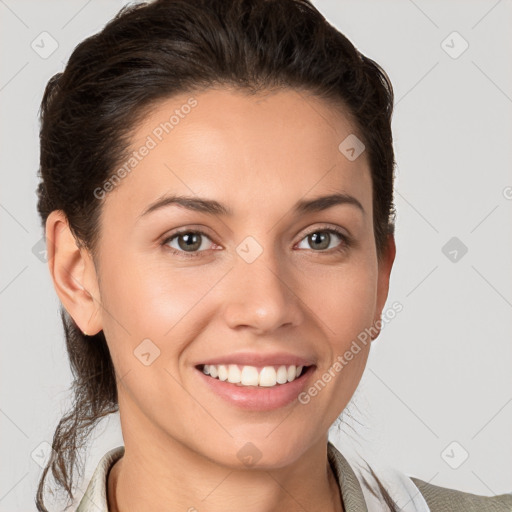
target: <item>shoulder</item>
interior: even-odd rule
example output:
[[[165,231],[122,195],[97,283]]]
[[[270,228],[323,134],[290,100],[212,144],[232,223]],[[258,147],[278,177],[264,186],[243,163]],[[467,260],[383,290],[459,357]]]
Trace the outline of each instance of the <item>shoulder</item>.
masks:
[[[418,478],[407,475],[393,467],[388,467],[372,463],[371,467],[361,456],[347,458],[329,441],[328,446],[329,460],[339,483],[342,497],[347,512],[368,512],[388,510],[393,510],[393,506],[382,506],[389,502],[396,504],[400,512],[512,512],[512,492],[495,496],[481,496],[453,489],[433,485]]]
[[[425,499],[431,511],[434,512],[512,512],[512,493],[488,497],[473,494],[457,490],[434,485],[417,478],[410,477]]]

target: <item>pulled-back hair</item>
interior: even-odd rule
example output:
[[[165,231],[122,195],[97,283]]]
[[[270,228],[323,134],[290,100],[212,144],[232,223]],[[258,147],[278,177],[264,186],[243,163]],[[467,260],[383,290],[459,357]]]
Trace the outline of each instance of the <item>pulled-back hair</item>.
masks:
[[[379,65],[359,52],[347,38],[332,26],[308,0],[157,0],[153,2],[125,6],[100,32],[86,39],[75,48],[63,72],[56,74],[48,81],[40,107],[40,183],[38,187],[38,210],[44,229],[48,215],[55,210],[63,210],[78,244],[97,256],[101,200],[94,191],[112,177],[120,163],[126,160],[134,130],[159,102],[178,94],[205,90],[212,87],[230,87],[252,94],[269,90],[292,89],[314,95],[335,105],[349,118],[365,147],[372,179],[374,238],[379,261],[385,252],[388,235],[393,234],[395,217],[393,201],[394,158],[391,127],[393,89],[388,77]],[[73,501],[73,474],[77,456],[91,431],[101,418],[118,411],[116,376],[103,331],[93,336],[85,336],[62,306],[60,311],[73,378],[73,406],[58,424],[52,442],[53,451],[40,479],[36,500],[38,510],[46,511],[43,494],[46,476],[50,468],[55,480]]]

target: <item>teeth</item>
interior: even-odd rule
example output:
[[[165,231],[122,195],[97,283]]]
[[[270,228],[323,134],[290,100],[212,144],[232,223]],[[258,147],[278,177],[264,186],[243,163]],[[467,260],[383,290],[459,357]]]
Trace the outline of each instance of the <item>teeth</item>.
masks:
[[[237,365],[229,365],[228,368],[228,372],[227,381],[233,383],[240,383],[241,379],[241,373]],[[214,365],[209,365],[212,366]]]
[[[270,366],[262,368],[259,375],[258,385],[264,387],[271,387],[276,385],[277,381],[277,374],[275,368]]]
[[[280,366],[277,372],[277,383],[282,384],[286,383],[288,379],[288,374],[286,366]]]
[[[288,366],[283,365],[279,366],[265,366],[260,371],[254,366],[239,366],[235,364],[227,365],[204,365],[203,369],[203,373],[219,380],[228,382],[244,386],[249,386],[272,387],[278,384],[284,384],[292,381],[299,377],[304,367],[292,365]]]
[[[228,370],[225,365],[219,365],[218,370],[218,376],[219,380],[224,381],[226,381],[228,377]]]
[[[241,384],[248,386],[257,386],[258,384],[259,377],[257,368],[250,366],[243,366],[241,373]]]

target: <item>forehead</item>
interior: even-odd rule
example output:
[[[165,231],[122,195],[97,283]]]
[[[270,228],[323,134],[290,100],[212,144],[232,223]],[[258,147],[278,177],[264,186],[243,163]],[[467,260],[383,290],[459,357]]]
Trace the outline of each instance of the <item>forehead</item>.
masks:
[[[354,160],[349,160],[340,148],[340,143],[355,135],[355,128],[342,110],[309,93],[289,89],[252,95],[238,90],[226,89],[210,89],[205,91],[174,96],[159,102],[133,131],[130,164],[123,162],[127,171],[111,196],[124,199],[130,210],[141,212],[148,203],[168,192],[211,197],[229,204],[234,211],[242,214],[257,203],[263,209],[272,210],[278,199],[285,204],[290,201],[327,192],[344,192],[358,197],[368,211],[371,206],[371,180],[365,152]]]

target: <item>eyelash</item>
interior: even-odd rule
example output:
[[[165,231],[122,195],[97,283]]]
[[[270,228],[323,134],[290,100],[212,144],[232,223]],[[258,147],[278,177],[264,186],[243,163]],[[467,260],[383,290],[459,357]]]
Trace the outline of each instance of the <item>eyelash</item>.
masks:
[[[313,230],[306,234],[300,241],[315,233],[321,233],[328,232],[337,235],[342,241],[339,247],[333,248],[328,250],[316,251],[312,251],[321,254],[325,253],[329,254],[345,252],[352,244],[352,239],[337,229],[332,227],[326,227]],[[183,229],[174,233],[162,241],[161,246],[165,246],[173,254],[185,258],[194,258],[202,256],[205,251],[189,252],[177,250],[167,246],[167,244],[182,234],[197,234],[210,238],[206,233],[200,230]]]

